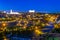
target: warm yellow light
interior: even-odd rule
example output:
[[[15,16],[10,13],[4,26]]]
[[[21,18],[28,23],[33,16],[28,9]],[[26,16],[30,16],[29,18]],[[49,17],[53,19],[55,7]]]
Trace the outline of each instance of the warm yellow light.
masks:
[[[45,14],[46,17],[48,14]]]
[[[50,15],[47,17],[52,17]]]
[[[51,16],[53,17],[50,17],[49,21],[54,22],[55,22],[56,17],[55,16]]]
[[[50,24],[46,23],[47,26],[50,26]]]
[[[44,19],[48,21],[49,21],[50,18],[48,17],[46,18]]]
[[[59,27],[56,23],[54,26],[55,28],[59,28]]]
[[[5,37],[4,40],[7,40]]]
[[[42,34],[43,34],[43,32],[39,30],[35,30],[35,32],[37,35]]]
[[[45,24],[42,24],[42,26],[45,26]]]
[[[35,27],[35,29],[38,29],[38,27]]]
[[[6,23],[3,23],[2,26],[6,26]]]
[[[27,27],[22,27],[25,29]]]
[[[24,29],[26,29],[26,26],[23,26]]]
[[[4,40],[8,40],[5,35],[4,37],[3,35]]]

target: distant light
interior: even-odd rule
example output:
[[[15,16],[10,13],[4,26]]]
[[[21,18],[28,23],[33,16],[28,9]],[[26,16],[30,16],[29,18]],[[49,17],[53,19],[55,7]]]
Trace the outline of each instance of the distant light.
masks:
[[[11,9],[9,14],[20,14],[17,12],[13,12]]]
[[[43,34],[45,34],[43,32],[37,29],[38,30],[35,30],[36,35]]]
[[[49,14],[44,14],[47,16]]]
[[[8,40],[6,38],[3,40]]]
[[[6,13],[6,11],[3,12]]]
[[[34,14],[35,10],[29,10],[29,12],[33,12]]]
[[[6,26],[5,22],[4,24],[3,22],[2,26]]]

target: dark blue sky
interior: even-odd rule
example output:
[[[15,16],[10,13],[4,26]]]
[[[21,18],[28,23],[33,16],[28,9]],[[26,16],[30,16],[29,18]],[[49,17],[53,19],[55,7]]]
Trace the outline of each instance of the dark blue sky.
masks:
[[[54,12],[59,12],[60,10],[60,0],[0,0],[0,10],[8,10],[12,9],[16,11],[16,10],[19,11],[27,11],[31,9],[33,9],[37,11],[41,11]]]

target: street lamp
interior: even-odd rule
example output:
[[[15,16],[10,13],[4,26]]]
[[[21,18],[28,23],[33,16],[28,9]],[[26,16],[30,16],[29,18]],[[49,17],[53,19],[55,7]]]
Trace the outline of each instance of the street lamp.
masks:
[[[6,23],[2,23],[2,26],[5,27],[6,25]]]

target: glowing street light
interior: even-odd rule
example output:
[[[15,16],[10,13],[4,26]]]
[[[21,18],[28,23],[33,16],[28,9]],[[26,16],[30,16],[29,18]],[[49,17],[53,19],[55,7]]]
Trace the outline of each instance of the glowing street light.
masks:
[[[35,29],[35,33],[38,35],[41,34],[45,34],[43,32],[37,29],[36,31]]]
[[[3,27],[6,26],[6,23],[3,23],[2,25]]]

